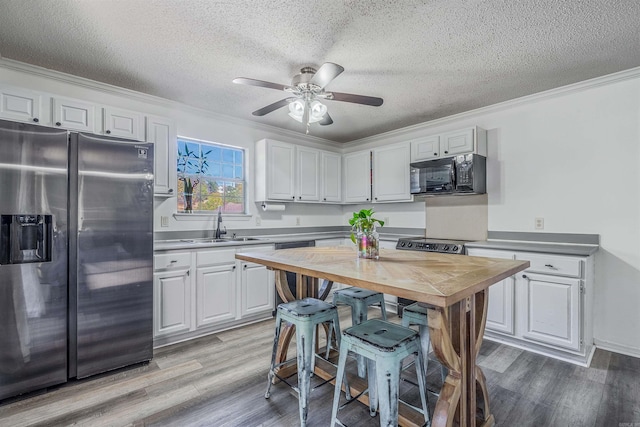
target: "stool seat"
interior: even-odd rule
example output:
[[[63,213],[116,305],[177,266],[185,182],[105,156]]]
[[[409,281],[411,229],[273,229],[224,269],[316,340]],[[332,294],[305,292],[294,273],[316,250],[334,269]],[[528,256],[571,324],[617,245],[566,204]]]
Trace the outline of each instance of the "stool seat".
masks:
[[[340,384],[345,375],[346,362],[348,353],[352,352],[367,359],[368,387],[370,415],[374,417],[379,409],[381,427],[398,425],[398,411],[400,372],[403,360],[412,355],[416,355],[416,371],[425,424],[429,424],[429,415],[426,397],[425,374],[419,336],[416,331],[379,319],[370,319],[344,330],[340,347],[340,354],[336,379],[336,384]],[[337,415],[340,408],[340,389],[336,387],[333,401],[331,426],[344,425],[338,420]]]
[[[337,295],[357,299],[365,299],[369,297],[381,294],[381,293],[376,291],[355,287],[351,287],[347,288],[334,291],[334,301]]]
[[[343,332],[343,336],[348,335],[374,346],[381,351],[393,351],[409,341],[409,340],[414,339],[418,336],[417,332],[411,329],[378,319],[372,319],[358,325],[347,329]]]
[[[287,303],[278,304],[278,310],[293,316],[300,317],[308,317],[315,316],[319,314],[335,310],[335,306],[326,302],[312,298],[306,298],[302,300],[297,300]]]

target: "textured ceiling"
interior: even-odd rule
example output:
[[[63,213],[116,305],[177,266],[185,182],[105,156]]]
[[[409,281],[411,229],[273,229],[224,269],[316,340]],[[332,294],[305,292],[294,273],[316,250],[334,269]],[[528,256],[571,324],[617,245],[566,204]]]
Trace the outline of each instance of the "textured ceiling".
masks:
[[[276,90],[232,84],[234,77],[248,77],[287,85],[302,66],[319,66],[325,62],[336,62],[346,69],[326,89],[384,98],[381,108],[327,100],[334,125],[326,126],[312,125],[310,134],[335,141],[345,142],[634,67],[640,66],[640,0],[503,0],[377,1],[359,0],[227,0],[0,0],[0,56],[173,100],[207,110],[301,132],[305,128],[289,117],[286,107],[262,117],[253,117],[251,112],[288,96]]]

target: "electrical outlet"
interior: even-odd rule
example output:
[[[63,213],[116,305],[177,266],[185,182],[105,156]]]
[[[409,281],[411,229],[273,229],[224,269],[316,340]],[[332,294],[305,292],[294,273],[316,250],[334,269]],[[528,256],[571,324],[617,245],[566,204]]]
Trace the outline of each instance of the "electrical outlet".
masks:
[[[167,216],[161,216],[161,227],[168,227],[169,225],[169,217]]]
[[[300,226],[301,222],[301,221],[300,217],[296,217],[296,226]]]
[[[260,226],[261,224],[261,217],[257,216],[256,215],[255,222],[256,226]]]
[[[544,228],[544,218],[538,217],[536,218],[535,219],[535,229],[538,230],[543,230]]]
[[[389,226],[389,217],[385,217],[384,216],[383,221],[385,225],[385,226]]]

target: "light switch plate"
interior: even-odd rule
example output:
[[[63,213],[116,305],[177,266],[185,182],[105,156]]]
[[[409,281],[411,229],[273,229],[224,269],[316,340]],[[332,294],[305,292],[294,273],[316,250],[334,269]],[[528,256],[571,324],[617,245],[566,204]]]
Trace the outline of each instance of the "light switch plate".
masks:
[[[538,230],[543,230],[544,228],[544,218],[538,217],[536,218],[535,219],[535,229]]]
[[[167,216],[161,216],[161,227],[168,227],[169,225],[169,217]]]

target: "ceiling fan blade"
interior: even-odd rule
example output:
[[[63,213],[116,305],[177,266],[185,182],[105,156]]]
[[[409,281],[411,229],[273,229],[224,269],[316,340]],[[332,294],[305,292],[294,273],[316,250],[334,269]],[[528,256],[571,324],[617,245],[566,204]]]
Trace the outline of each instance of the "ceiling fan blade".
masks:
[[[297,98],[286,98],[266,106],[253,112],[252,111],[252,115],[257,116],[263,116],[287,105],[292,101]]]
[[[283,90],[292,89],[290,86],[259,80],[241,77],[233,79],[233,83],[261,87],[274,89],[279,90]]]
[[[323,88],[329,84],[332,80],[344,71],[344,68],[338,64],[327,62],[322,65],[315,74],[309,82]]]
[[[328,112],[327,112],[318,123],[320,124],[318,125],[329,125],[333,123],[333,121]]]
[[[367,105],[372,106],[379,106],[383,104],[383,99],[381,98],[360,95],[344,93],[332,92],[332,96],[327,97],[326,99],[329,100],[348,102]]]

